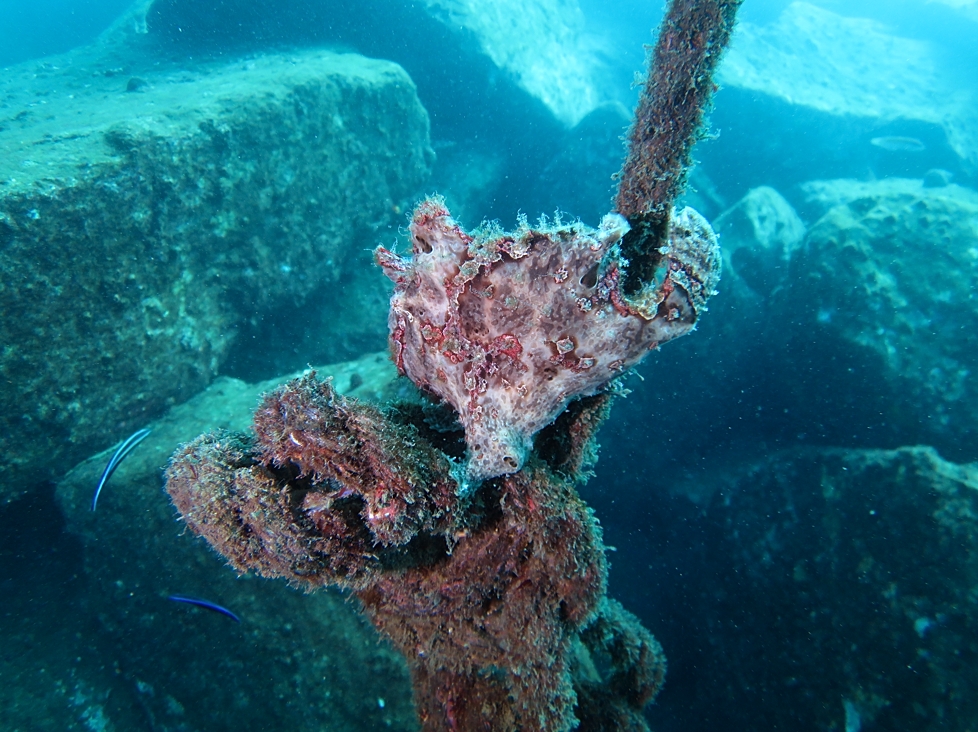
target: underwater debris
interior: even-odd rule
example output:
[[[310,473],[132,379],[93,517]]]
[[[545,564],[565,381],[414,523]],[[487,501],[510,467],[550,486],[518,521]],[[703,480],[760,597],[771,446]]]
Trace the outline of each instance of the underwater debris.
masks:
[[[459,502],[449,460],[429,445],[418,426],[336,393],[329,384],[308,373],[268,395],[254,417],[255,438],[222,432],[205,435],[183,447],[172,459],[166,474],[168,492],[190,529],[206,538],[240,572],[251,570],[309,588],[332,584],[354,591],[374,625],[392,639],[410,664],[420,718],[426,730],[479,729],[489,717],[495,729],[562,730],[573,726],[576,677],[571,659],[579,642],[597,644],[606,635],[634,636],[638,621],[613,618],[599,611],[606,587],[606,563],[599,525],[569,482],[536,456],[522,471],[500,480],[465,503]],[[599,680],[587,680],[590,698],[637,715],[662,683],[663,672],[642,673],[653,680],[636,700]],[[566,432],[591,432],[590,423],[607,413],[603,399],[576,411]],[[571,441],[565,453],[555,449],[551,460],[562,465],[579,464],[591,441]],[[645,663],[664,671],[664,660],[655,640],[645,640]],[[603,631],[580,635],[600,619]],[[622,657],[622,669],[637,662]]]
[[[706,221],[690,209],[674,210],[692,147],[714,87],[710,77],[731,30],[739,0],[673,0],[660,35],[620,184],[619,213],[607,216],[597,230],[580,224],[521,225],[513,235],[488,229],[473,236],[462,231],[438,197],[420,203],[411,222],[412,260],[378,248],[375,258],[395,284],[389,320],[393,355],[401,372],[457,410],[469,452],[464,471],[437,444],[419,409],[395,408],[386,412],[341,396],[312,372],[268,394],[253,418],[254,436],[224,432],[201,436],[175,453],[166,472],[167,491],[189,527],[204,538],[240,572],[253,571],[309,588],[332,584],[354,592],[374,625],[395,642],[410,666],[419,718],[424,730],[568,730],[581,727],[647,730],[642,712],[664,681],[665,663],[660,646],[634,618],[605,598],[607,568],[599,525],[572,486],[584,478],[595,451],[593,436],[609,411],[611,382],[659,344],[690,331],[716,286],[720,261],[716,238]],[[545,426],[548,431],[534,454],[532,437]],[[681,116],[665,131],[654,122]]]
[[[658,261],[657,253],[668,238],[673,204],[684,190],[693,146],[703,134],[704,115],[717,88],[713,76],[732,33],[736,15],[742,0],[671,0],[649,59],[649,70],[628,135],[628,152],[623,166],[615,203],[617,211],[628,219],[633,230],[623,243],[623,254],[630,264],[624,284],[625,292],[634,293],[653,283]]]

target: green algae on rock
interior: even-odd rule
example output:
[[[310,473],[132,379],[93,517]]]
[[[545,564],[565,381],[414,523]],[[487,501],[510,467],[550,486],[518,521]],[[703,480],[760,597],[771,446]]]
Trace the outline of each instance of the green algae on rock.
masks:
[[[826,212],[809,230],[804,245],[791,257],[789,285],[776,294],[773,304],[780,316],[805,323],[805,330],[789,329],[792,348],[785,354],[799,365],[797,387],[817,394],[825,420],[847,394],[860,393],[863,404],[878,406],[861,416],[851,407],[834,411],[847,414],[851,426],[866,417],[882,422],[874,431],[893,445],[924,439],[946,456],[962,460],[978,460],[974,437],[978,432],[978,393],[973,376],[978,370],[978,313],[974,305],[978,282],[978,193],[955,185],[928,189],[918,180],[893,179],[871,182],[845,180],[812,182],[805,187],[812,207]],[[847,368],[837,368],[846,359]]]
[[[949,463],[928,447],[908,447],[892,450],[795,449],[763,457],[725,477],[707,509],[699,509],[705,535],[706,571],[692,570],[686,592],[692,603],[683,618],[710,635],[711,649],[697,694],[716,728],[846,729],[857,714],[865,728],[901,731],[971,729],[978,710],[978,604],[978,465]]]
[[[219,370],[241,325],[284,303],[300,304],[357,266],[363,247],[356,244],[389,221],[429,174],[428,120],[409,77],[397,65],[349,54],[305,51],[203,65],[191,73],[167,66],[139,71],[145,84],[129,94],[120,80],[98,74],[99,66],[48,67],[30,77],[29,69],[14,69],[1,93],[11,112],[0,130],[0,287],[0,374],[7,383],[0,405],[0,447],[7,458],[0,469],[1,501],[24,489],[33,480],[54,478],[78,459],[128,433],[207,385]]]

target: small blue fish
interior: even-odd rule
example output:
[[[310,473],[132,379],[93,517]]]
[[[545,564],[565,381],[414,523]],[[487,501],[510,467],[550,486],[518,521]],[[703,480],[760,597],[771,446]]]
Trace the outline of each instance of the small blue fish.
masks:
[[[102,474],[93,498],[91,511],[95,511],[100,492],[108,480],[122,461],[131,453],[133,449],[151,433],[151,429],[144,429],[139,430],[128,437],[120,446],[112,456]]]
[[[224,607],[206,600],[186,596],[176,595],[171,595],[167,598],[172,601],[188,604],[210,610],[224,615],[239,623],[242,621],[236,614]]]

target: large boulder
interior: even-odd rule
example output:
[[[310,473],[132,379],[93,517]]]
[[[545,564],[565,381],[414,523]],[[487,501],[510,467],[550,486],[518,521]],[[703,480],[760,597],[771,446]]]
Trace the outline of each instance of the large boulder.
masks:
[[[762,458],[724,480],[705,513],[703,554],[683,564],[689,606],[680,610],[688,620],[689,646],[703,642],[696,692],[696,720],[686,717],[685,729],[904,730],[969,730],[978,711],[978,502],[978,471],[974,465],[949,464],[928,448],[903,448],[891,451],[795,450]]]
[[[915,180],[889,180],[871,184],[849,181],[820,182],[806,186],[813,209],[828,208],[825,214],[810,228],[803,247],[792,256],[789,283],[774,297],[772,320],[783,325],[785,373],[791,373],[792,409],[797,431],[825,432],[832,443],[881,446],[923,442],[936,446],[946,456],[961,460],[978,460],[978,391],[973,376],[978,370],[978,225],[978,193],[955,185],[932,189]]]
[[[805,226],[792,206],[779,192],[767,185],[750,190],[741,200],[725,211],[712,222],[720,240],[723,257],[725,289],[733,288],[738,296],[766,299],[786,283],[791,258],[802,244],[806,231]]]
[[[201,64],[190,70],[141,60],[132,67],[113,67],[117,57],[88,51],[69,58],[15,68],[6,74],[0,92],[6,110],[0,131],[0,283],[0,377],[5,385],[0,395],[0,502],[23,491],[34,481],[55,478],[80,459],[122,437],[207,385],[232,353],[237,330],[246,332],[238,354],[262,350],[269,368],[285,345],[260,338],[263,317],[317,322],[322,359],[348,354],[329,353],[330,335],[348,337],[351,329],[369,329],[377,346],[383,344],[385,295],[378,276],[374,288],[357,286],[377,237],[410,203],[429,172],[428,119],[409,76],[395,64],[351,54],[307,51]],[[337,308],[356,302],[377,305],[377,320],[333,317]]]
[[[701,158],[722,191],[740,196],[746,188],[769,184],[786,191],[791,185],[816,178],[900,175],[920,178],[929,168],[945,168],[964,182],[978,175],[978,115],[974,88],[957,83],[959,58],[951,52],[950,59],[926,41],[901,36],[875,20],[840,15],[805,2],[791,2],[771,24],[740,23],[718,73],[721,88],[711,122],[719,134],[719,141],[702,146]]]
[[[146,31],[141,35],[130,34],[130,41],[152,54],[192,64],[198,59],[223,55],[261,53],[278,48],[328,45],[354,49],[366,56],[393,60],[409,72],[432,122],[432,140],[439,156],[430,190],[445,195],[462,223],[474,227],[483,218],[513,222],[520,210],[534,218],[540,213],[551,213],[568,199],[559,191],[536,203],[537,176],[560,152],[566,133],[602,103],[617,95],[607,63],[612,43],[599,29],[587,26],[578,0],[427,0],[397,4],[382,0],[300,0],[272,5],[260,0],[138,0],[131,11],[134,21],[117,28],[122,35],[132,26]],[[620,165],[623,151],[619,143],[612,168],[599,171],[601,185]],[[627,119],[613,132],[615,138],[623,134]],[[622,88],[631,80],[631,71],[620,79]],[[599,217],[608,211],[605,197]]]
[[[415,76],[452,83],[452,96],[441,101],[450,117],[468,118],[479,111],[460,104],[454,93],[473,94],[463,89],[463,82],[478,83],[474,99],[495,93],[484,86],[514,86],[546,109],[564,126],[573,126],[602,100],[598,84],[599,56],[586,31],[584,15],[576,0],[493,0],[487,3],[470,0],[426,0],[408,4],[388,3],[377,0],[301,0],[274,9],[256,0],[138,0],[133,10],[143,16],[148,36],[174,49],[202,51],[269,48],[277,44],[344,42],[369,55],[377,55],[400,62]],[[482,78],[491,67],[494,79]],[[439,53],[429,51],[437,43]]]
[[[610,591],[652,628],[669,657],[669,682],[649,715],[653,728],[711,732],[722,729],[821,732],[970,730],[978,707],[978,464],[954,464],[927,447],[874,450],[808,447],[764,451],[747,446],[737,455],[704,459],[687,453],[688,475],[645,469],[644,456],[618,453],[615,464],[599,464],[598,475],[584,491],[604,524],[606,539],[617,547],[610,573]],[[627,471],[641,474],[631,487],[617,479]]]

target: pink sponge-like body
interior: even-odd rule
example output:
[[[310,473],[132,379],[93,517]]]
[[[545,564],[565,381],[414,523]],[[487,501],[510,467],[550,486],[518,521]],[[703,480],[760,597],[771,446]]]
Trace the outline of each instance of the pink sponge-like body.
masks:
[[[533,436],[550,422],[577,396],[593,395],[659,345],[690,331],[716,285],[720,262],[716,237],[705,220],[690,208],[672,215],[668,244],[658,249],[655,279],[630,298],[623,294],[620,284],[626,263],[620,255],[620,241],[630,228],[623,217],[610,213],[596,230],[581,223],[529,226],[523,218],[513,234],[489,226],[469,235],[454,221],[441,199],[431,197],[416,207],[410,227],[413,257],[406,259],[380,247],[376,259],[396,285],[389,318],[391,346],[398,368],[416,384],[454,406],[464,428],[469,452],[463,486],[520,470],[532,446]]]

